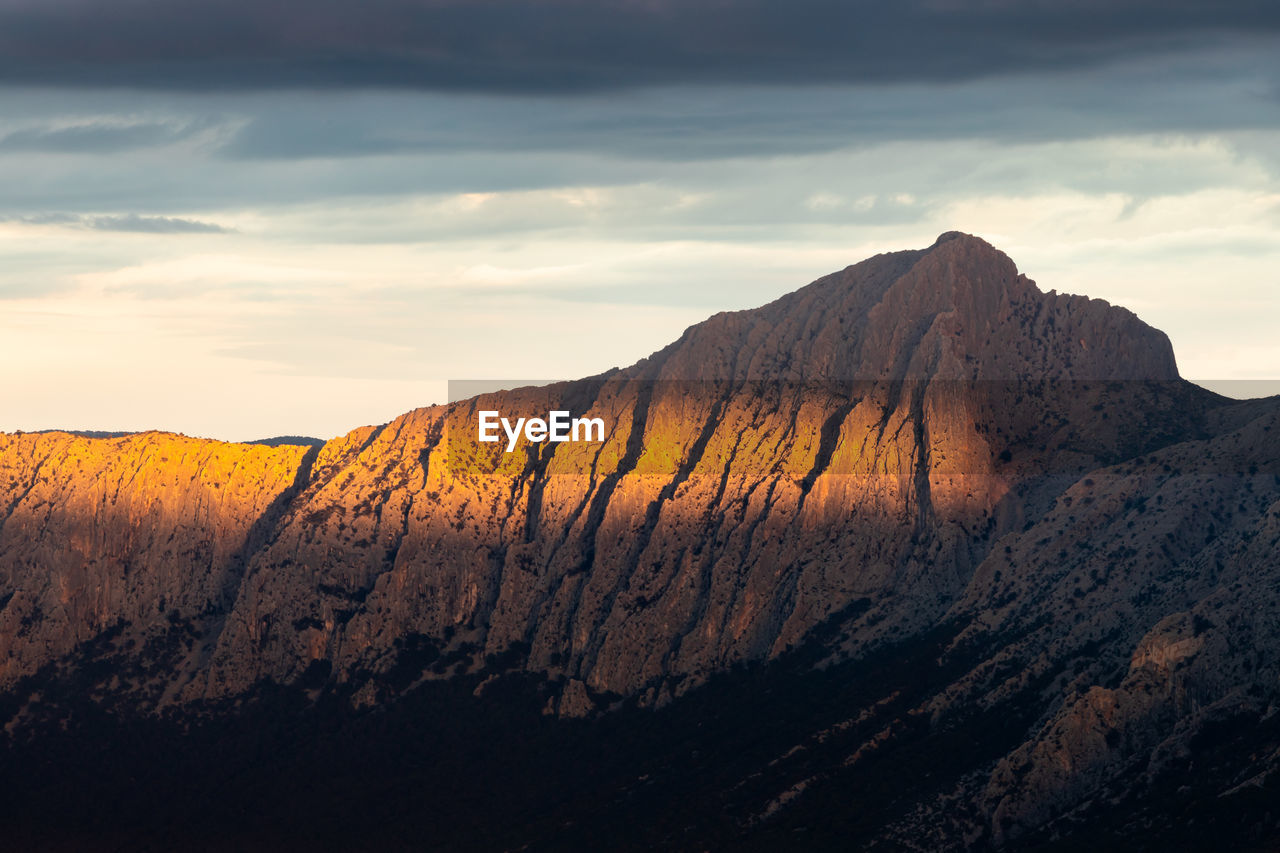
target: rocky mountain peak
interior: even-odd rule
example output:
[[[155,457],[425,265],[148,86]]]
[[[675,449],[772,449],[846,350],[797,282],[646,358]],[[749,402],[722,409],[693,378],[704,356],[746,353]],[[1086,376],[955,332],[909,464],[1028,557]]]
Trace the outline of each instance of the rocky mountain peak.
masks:
[[[662,379],[825,381],[857,381],[895,379],[1117,379],[1174,380],[1178,375],[1170,341],[1130,312],[1097,299],[1041,291],[1005,254],[978,237],[954,231],[942,234],[928,249],[880,254],[825,277],[759,308],[719,314],[687,330],[679,341],[637,366],[639,374]]]

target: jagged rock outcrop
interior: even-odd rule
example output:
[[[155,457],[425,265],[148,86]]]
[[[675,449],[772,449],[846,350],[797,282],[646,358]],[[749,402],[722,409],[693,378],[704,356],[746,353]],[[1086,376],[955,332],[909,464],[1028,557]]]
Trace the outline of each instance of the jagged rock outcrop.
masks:
[[[1220,420],[1227,423],[1243,412],[1248,422],[1210,439],[1185,442],[1089,474],[1063,492],[1039,522],[998,542],[949,616],[965,625],[952,644],[954,651],[978,642],[994,652],[921,709],[935,718],[1010,701],[1033,701],[1045,711],[1025,743],[972,780],[957,796],[982,804],[978,825],[950,826],[946,838],[977,833],[1000,846],[1098,799],[1102,790],[1110,801],[1139,796],[1157,783],[1186,770],[1189,745],[1215,724],[1247,730],[1280,706],[1280,597],[1280,443],[1279,402],[1260,415],[1251,404],[1228,407]],[[1263,754],[1236,774],[1247,779],[1276,770],[1274,757]],[[1212,792],[1229,796],[1232,783]]]

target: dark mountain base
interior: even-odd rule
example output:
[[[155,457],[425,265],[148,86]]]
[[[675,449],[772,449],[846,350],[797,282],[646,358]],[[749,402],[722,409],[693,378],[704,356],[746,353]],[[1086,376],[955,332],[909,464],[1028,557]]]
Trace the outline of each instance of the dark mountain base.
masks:
[[[263,683],[238,707],[212,708],[177,719],[132,715],[88,698],[104,687],[89,668],[41,678],[40,700],[21,734],[9,739],[0,762],[0,829],[10,850],[630,850],[937,849],[938,824],[913,826],[918,807],[953,791],[967,773],[994,761],[1017,744],[1042,710],[1034,684],[1018,699],[957,719],[932,722],[907,712],[980,659],[979,650],[939,659],[953,632],[944,628],[864,660],[816,669],[824,637],[770,664],[737,668],[657,711],[624,705],[591,720],[565,720],[539,713],[556,686],[526,673],[485,671],[424,684],[392,703],[367,711],[352,709],[349,690],[324,687],[317,692]],[[1234,767],[1262,749],[1280,747],[1280,719],[1227,722],[1198,743],[1175,780],[1157,782],[1144,795],[1086,809],[1007,849],[1262,850],[1280,846],[1280,806],[1274,780],[1225,800],[1216,796]],[[770,805],[799,783],[806,794],[768,818]],[[964,815],[954,815],[945,843],[960,847]],[[990,845],[973,825],[975,849]],[[121,672],[107,658],[98,673]]]

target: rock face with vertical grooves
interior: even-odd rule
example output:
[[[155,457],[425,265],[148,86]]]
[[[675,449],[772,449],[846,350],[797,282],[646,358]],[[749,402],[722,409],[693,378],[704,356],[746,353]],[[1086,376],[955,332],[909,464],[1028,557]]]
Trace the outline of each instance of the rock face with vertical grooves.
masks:
[[[930,624],[956,599],[991,541],[1027,514],[1023,469],[1083,470],[1140,446],[1151,407],[1101,419],[1089,409],[1110,392],[1112,410],[1132,406],[1137,378],[1170,384],[1178,378],[1168,340],[1125,311],[1083,298],[1041,294],[1003,255],[975,238],[949,233],[929,250],[880,256],[821,280],[762,309],[716,315],[642,363],[601,377],[411,412],[381,429],[344,467],[314,481],[292,506],[273,543],[254,558],[199,695],[239,692],[261,677],[291,681],[315,661],[326,661],[341,680],[394,668],[400,638],[421,635],[449,650],[494,654],[527,646],[529,667],[565,675],[596,695],[645,693],[656,702],[732,663],[771,656],[799,642],[812,627],[858,600],[872,604],[855,633],[859,645]],[[533,445],[509,456],[470,439],[479,409],[534,415],[558,408],[603,419],[611,431],[604,444]],[[1173,415],[1167,402],[1154,407],[1161,418]],[[1015,397],[1037,401],[1010,412]],[[1168,396],[1181,400],[1191,392],[1175,386]]]
[[[343,694],[355,707],[388,706],[432,683],[454,681],[470,670],[525,672],[540,680],[547,715],[590,717],[624,701],[659,710],[733,668],[817,648],[824,668],[903,653],[919,671],[876,675],[844,722],[795,731],[795,747],[751,776],[761,798],[741,827],[780,826],[820,788],[909,747],[913,731],[945,732],[986,715],[1012,714],[1017,735],[877,829],[878,837],[922,849],[1014,842],[1050,830],[1105,789],[1137,796],[1179,768],[1206,725],[1269,714],[1276,697],[1277,607],[1278,412],[1275,401],[1234,405],[1179,379],[1169,340],[1127,311],[1096,300],[1041,291],[1003,254],[979,239],[949,232],[928,249],[875,256],[755,310],[717,314],[637,365],[578,381],[502,392],[416,411],[314,447],[231,445],[153,434],[101,440],[60,434],[0,436],[0,687],[16,696],[10,729],[34,714],[41,683],[108,658],[128,671],[86,676],[120,708],[194,716],[272,684]],[[503,445],[475,441],[478,411],[528,417],[562,409],[606,424],[604,442]],[[821,745],[839,769],[805,762]],[[1275,756],[1244,765],[1269,779]]]
[[[108,438],[88,438],[64,432],[0,436],[0,592],[4,605],[0,613],[0,684],[7,684],[73,652],[77,645],[125,625],[146,635],[152,628],[225,612],[234,604],[250,553],[260,546],[298,480],[305,480],[309,458],[305,447],[270,448],[227,444],[158,433]]]

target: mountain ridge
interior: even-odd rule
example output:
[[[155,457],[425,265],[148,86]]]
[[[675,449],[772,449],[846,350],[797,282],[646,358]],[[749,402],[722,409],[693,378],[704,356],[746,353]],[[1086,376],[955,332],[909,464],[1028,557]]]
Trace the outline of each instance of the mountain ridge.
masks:
[[[647,514],[652,525],[677,491],[697,488],[688,478],[718,473],[720,502],[727,487],[738,484],[744,505],[763,489],[769,497],[750,507],[752,536],[777,500],[797,515],[832,501],[871,500],[882,505],[871,522],[895,526],[905,541],[943,491],[926,476],[926,429],[955,443],[948,480],[982,478],[984,490],[1008,490],[993,468],[994,448],[960,421],[974,413],[956,411],[944,390],[927,401],[933,410],[926,426],[926,394],[940,382],[1025,381],[1038,366],[1042,380],[1067,381],[1063,370],[1090,379],[1120,376],[1176,382],[1177,375],[1169,340],[1125,311],[1095,300],[1042,294],[1004,255],[979,239],[948,231],[928,249],[875,256],[756,309],[717,315],[688,329],[677,341],[629,368],[574,383],[483,397],[499,408],[519,407],[546,396],[610,419],[616,434],[588,463],[593,471],[602,455],[615,454],[613,473],[566,491],[566,481],[588,469],[587,449],[549,446],[511,475],[525,507],[537,505],[522,534],[546,522],[540,516],[559,509],[561,522],[585,511],[585,527],[577,543],[563,537],[556,550],[576,546],[577,556],[559,570],[571,578],[578,565],[593,565],[603,542],[596,533],[627,523],[618,513]],[[380,427],[362,428],[321,446],[300,487],[301,497],[325,495],[326,505],[286,510],[302,528],[272,533],[306,539],[325,526],[317,521],[363,508],[374,518],[350,521],[397,554],[408,537],[411,499],[386,493],[380,481],[394,471],[402,489],[421,474],[418,492],[426,491],[431,468],[448,473],[456,458],[439,452],[443,434],[466,433],[456,414],[477,408],[475,401],[416,410]],[[311,613],[288,613],[291,625],[317,621],[334,631],[333,613],[349,610],[338,598],[367,595],[380,569],[367,565],[346,577],[315,581]],[[828,467],[854,464],[843,435],[875,431],[893,458],[893,483],[863,464],[862,489],[853,494],[844,478],[823,477]],[[522,551],[517,561],[534,559],[528,534],[512,538],[497,521],[500,495],[482,483],[473,493],[444,477],[433,490],[460,492],[459,501],[490,502],[490,532],[481,537],[507,557],[513,549]],[[721,426],[736,416],[738,422],[788,419],[787,427],[759,430],[757,452],[746,460]],[[502,632],[504,644],[530,643],[548,662],[559,643],[528,632],[539,614],[527,611]],[[797,641],[805,628],[758,627],[765,635],[744,645],[754,651],[712,651],[711,656],[756,654]],[[596,591],[608,608],[633,580],[627,567],[641,555],[611,543],[620,576],[611,589]],[[337,521],[336,539],[322,544],[327,556],[311,557],[333,574],[332,549],[372,538],[345,534],[347,521]],[[734,410],[735,382],[768,382],[761,399]],[[1021,318],[1018,347],[993,339],[993,329]],[[1102,358],[1093,360],[1077,328],[1092,322]],[[421,632],[434,637],[475,617],[434,620]],[[593,686],[600,691],[633,690],[637,685],[603,678]],[[757,476],[779,466],[800,478],[797,483]],[[367,479],[361,501],[347,500],[356,478]],[[705,471],[708,451],[725,460],[720,472]],[[386,512],[403,517],[399,532],[380,524]],[[522,595],[554,600],[556,590],[535,588]],[[294,610],[300,593],[271,593]],[[246,645],[259,642],[260,628],[245,625]],[[494,589],[488,607],[513,607]],[[343,488],[326,488],[345,464]],[[501,653],[483,629],[485,654]],[[374,445],[387,452],[356,466]],[[907,526],[885,514],[916,514]],[[315,661],[313,639],[298,659]],[[1079,339],[1086,363],[1071,362]],[[293,453],[294,475],[301,476],[303,458]],[[1009,352],[1023,356],[1009,376]],[[487,584],[483,577],[469,576],[474,591]],[[224,657],[254,658],[245,647]],[[304,561],[294,553],[276,569]],[[576,591],[560,606],[577,608]],[[758,448],[773,443],[776,453],[760,455]],[[917,381],[905,398],[901,381]],[[995,507],[991,506],[970,508],[988,517]],[[655,484],[649,474],[674,478]],[[241,676],[232,690],[252,683]],[[414,520],[430,526],[429,513]],[[351,562],[369,562],[357,552]]]
[[[488,672],[477,693],[503,678],[532,677],[544,715],[569,722],[632,704],[656,714],[728,673],[816,653],[815,664],[856,672],[860,662],[899,654],[932,672],[925,688],[881,671],[841,735],[796,732],[806,751],[864,733],[831,768],[786,761],[760,768],[774,788],[742,828],[786,825],[806,787],[829,785],[922,732],[943,732],[991,709],[1016,709],[1021,741],[997,749],[942,794],[920,794],[916,811],[881,826],[879,838],[969,838],[999,847],[1044,830],[1159,751],[1176,756],[1212,718],[1203,711],[1263,716],[1275,691],[1266,665],[1240,666],[1239,639],[1280,650],[1280,633],[1247,606],[1279,568],[1266,550],[1280,505],[1280,461],[1271,446],[1280,400],[1234,403],[1180,379],[1169,339],[1124,308],[1041,290],[985,241],[950,231],[927,249],[874,256],[757,309],[716,314],[638,364],[581,380],[504,391],[417,410],[312,447],[230,445],[151,433],[112,439],[0,435],[0,686],[14,695],[9,730],[54,713],[26,694],[106,660],[129,677],[94,681],[90,693],[126,714],[200,716],[275,684],[358,709],[388,707]],[[560,407],[607,421],[607,440],[594,444],[520,444],[512,454],[474,441],[476,411],[544,413]],[[948,796],[969,804],[961,817],[948,814]]]

